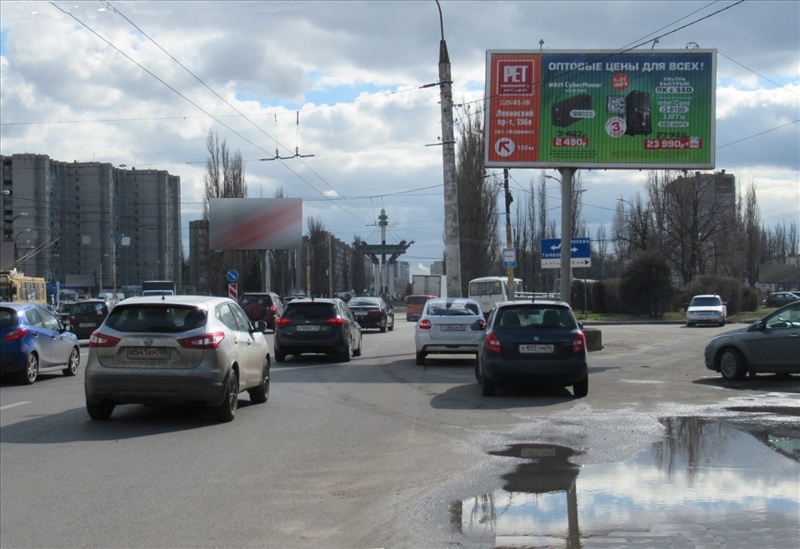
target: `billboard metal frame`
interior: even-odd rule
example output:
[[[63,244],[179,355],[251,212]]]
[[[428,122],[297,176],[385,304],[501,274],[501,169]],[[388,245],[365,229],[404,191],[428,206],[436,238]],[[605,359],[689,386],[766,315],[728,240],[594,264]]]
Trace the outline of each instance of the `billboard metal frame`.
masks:
[[[711,169],[715,168],[716,49],[686,49],[682,50],[635,50],[624,52],[609,50],[486,50],[485,129],[486,133],[485,166],[491,168],[678,169]]]

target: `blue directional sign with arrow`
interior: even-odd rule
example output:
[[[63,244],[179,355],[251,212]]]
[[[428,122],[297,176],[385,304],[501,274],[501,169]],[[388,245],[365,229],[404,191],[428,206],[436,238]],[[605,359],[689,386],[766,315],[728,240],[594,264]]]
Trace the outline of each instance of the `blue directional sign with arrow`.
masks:
[[[591,267],[591,243],[588,237],[577,238],[573,237],[571,241],[570,251],[571,267]],[[559,268],[561,257],[561,239],[543,239],[541,242],[541,268]]]

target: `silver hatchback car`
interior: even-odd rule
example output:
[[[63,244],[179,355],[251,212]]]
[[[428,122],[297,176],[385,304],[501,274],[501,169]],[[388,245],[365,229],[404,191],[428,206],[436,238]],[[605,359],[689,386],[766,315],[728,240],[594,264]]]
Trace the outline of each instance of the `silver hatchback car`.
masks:
[[[251,402],[262,403],[268,400],[270,381],[270,352],[263,332],[267,329],[263,321],[250,322],[241,307],[229,298],[202,296],[152,296],[126,299],[113,309],[100,327],[91,335],[85,375],[85,391],[87,411],[92,419],[108,419],[117,404],[201,403],[214,408],[220,421],[233,421],[237,410],[239,392],[248,390]]]

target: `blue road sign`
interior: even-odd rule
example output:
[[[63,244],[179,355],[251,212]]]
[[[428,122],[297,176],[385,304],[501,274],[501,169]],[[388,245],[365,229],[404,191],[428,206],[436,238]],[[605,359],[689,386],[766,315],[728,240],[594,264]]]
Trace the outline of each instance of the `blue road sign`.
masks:
[[[576,238],[576,237],[571,238],[570,257],[572,267],[591,267],[591,245],[590,238],[586,237]],[[543,239],[541,242],[541,262],[542,268],[555,268],[560,266],[561,252],[561,239]]]
[[[233,269],[231,269],[226,274],[228,282],[233,283],[237,281],[239,277],[239,274],[237,270]]]

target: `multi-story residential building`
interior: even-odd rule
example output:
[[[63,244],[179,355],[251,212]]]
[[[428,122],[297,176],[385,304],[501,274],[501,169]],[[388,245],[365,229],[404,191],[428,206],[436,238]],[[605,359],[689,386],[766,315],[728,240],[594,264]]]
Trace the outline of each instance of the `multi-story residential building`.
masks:
[[[40,154],[15,154],[0,157],[2,168],[2,241],[15,243],[12,266],[30,276],[38,276],[65,284],[71,279],[91,277],[95,282],[89,293],[116,288],[139,286],[144,279],[170,279],[181,285],[182,259],[180,213],[180,178],[162,170],[138,169],[97,162],[62,162]]]

